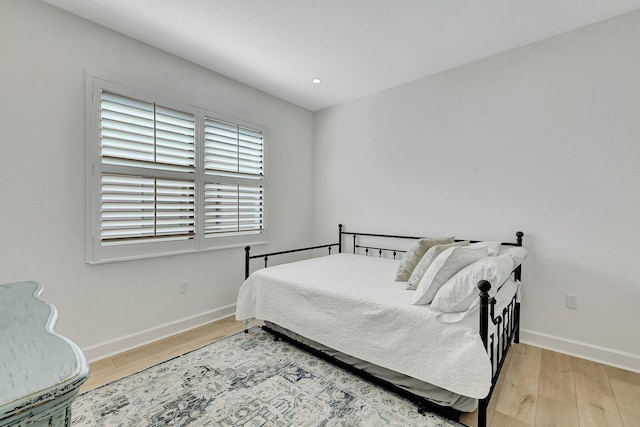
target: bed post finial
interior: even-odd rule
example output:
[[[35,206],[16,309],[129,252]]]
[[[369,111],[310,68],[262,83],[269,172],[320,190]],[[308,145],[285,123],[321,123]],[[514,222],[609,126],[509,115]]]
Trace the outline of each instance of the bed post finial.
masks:
[[[245,280],[249,277],[249,273],[250,253],[250,246],[245,246],[244,251],[245,249]]]
[[[521,265],[517,266],[514,272],[514,276],[515,280],[520,281],[521,281]],[[517,246],[521,247],[522,245],[522,239],[524,234],[522,231],[518,231],[517,233],[516,231],[517,241]]]
[[[344,225],[340,224],[338,225],[339,229],[339,233],[338,248],[338,253],[342,253],[342,236],[343,230],[342,232],[343,226]]]
[[[481,292],[481,295],[482,297],[485,292],[487,294],[486,296],[488,297],[488,293],[491,288],[491,285],[489,281],[485,280],[480,280],[478,283],[478,288],[479,288]]]

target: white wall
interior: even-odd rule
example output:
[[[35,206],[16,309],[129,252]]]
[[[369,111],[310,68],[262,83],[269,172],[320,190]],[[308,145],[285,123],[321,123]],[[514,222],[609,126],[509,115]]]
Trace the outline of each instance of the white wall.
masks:
[[[635,12],[470,64],[317,113],[315,137],[315,202],[317,236],[332,236],[338,222],[359,231],[437,235],[453,233],[462,238],[511,240],[516,230],[525,231],[525,245],[531,253],[524,266],[523,337],[525,341],[640,371],[639,309],[640,295],[639,229],[640,202],[640,12]],[[578,310],[565,309],[566,293],[578,295]]]
[[[271,243],[267,248],[275,250],[306,244],[310,241],[312,167],[313,114],[305,110],[35,0],[3,0],[0,5],[0,192],[2,199],[0,230],[0,283],[28,280],[39,281],[44,288],[43,299],[54,304],[59,312],[57,331],[79,344],[91,359],[234,312],[237,291],[243,279],[243,249],[235,249],[91,266],[84,264],[85,69],[145,83],[146,88],[162,93],[182,93],[181,100],[231,116],[267,126],[268,144],[267,218]],[[179,295],[179,282],[190,281],[190,293]]]

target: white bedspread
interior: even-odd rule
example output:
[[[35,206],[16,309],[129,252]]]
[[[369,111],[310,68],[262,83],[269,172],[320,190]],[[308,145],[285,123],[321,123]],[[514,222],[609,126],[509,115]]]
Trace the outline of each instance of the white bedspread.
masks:
[[[411,304],[413,292],[405,289],[407,284],[393,281],[399,261],[349,254],[336,254],[257,270],[247,279],[239,291],[236,316],[238,320],[254,318],[270,321],[320,343],[350,355],[472,398],[483,398],[488,394],[491,383],[491,365],[478,333],[478,316],[474,315],[458,323],[446,324],[435,320],[427,306],[416,306]]]

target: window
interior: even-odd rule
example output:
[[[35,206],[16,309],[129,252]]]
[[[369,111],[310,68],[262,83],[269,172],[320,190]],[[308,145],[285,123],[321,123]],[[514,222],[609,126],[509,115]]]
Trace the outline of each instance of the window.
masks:
[[[264,127],[225,118],[210,111],[167,101],[92,77],[88,86],[91,107],[88,116],[87,157],[87,205],[90,215],[87,226],[87,263],[152,256],[254,243],[265,240],[264,217],[264,149],[265,131]]]

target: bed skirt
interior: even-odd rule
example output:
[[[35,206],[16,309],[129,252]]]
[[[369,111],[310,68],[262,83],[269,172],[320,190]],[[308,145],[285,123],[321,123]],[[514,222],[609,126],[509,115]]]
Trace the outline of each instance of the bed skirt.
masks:
[[[463,412],[472,412],[478,408],[478,400],[470,397],[460,395],[447,390],[394,371],[379,366],[340,352],[302,336],[290,330],[273,323],[265,321],[266,328],[274,331],[304,345],[320,352],[341,362],[351,366],[413,394],[419,396],[440,406],[447,407]]]

